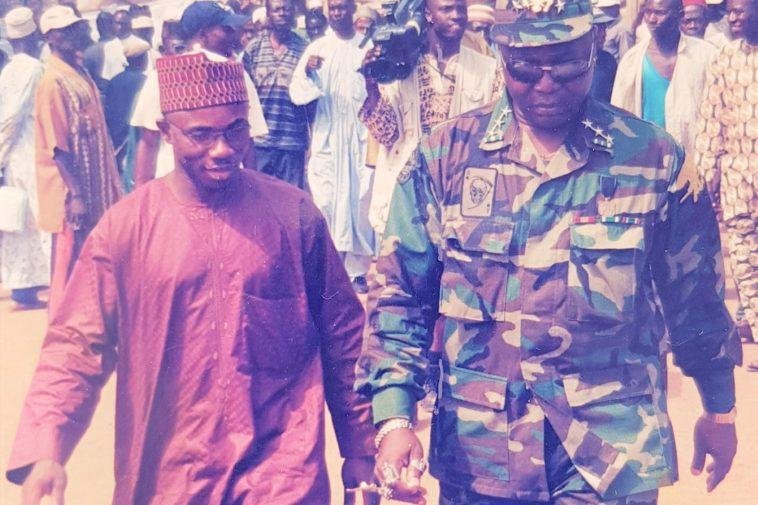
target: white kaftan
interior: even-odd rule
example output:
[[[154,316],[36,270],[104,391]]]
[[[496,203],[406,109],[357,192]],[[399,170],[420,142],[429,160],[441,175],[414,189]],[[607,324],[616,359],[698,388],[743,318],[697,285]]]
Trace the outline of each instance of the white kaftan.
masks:
[[[0,74],[0,165],[5,175],[5,184],[23,189],[27,195],[29,204],[25,226],[21,231],[10,233],[0,231],[0,277],[6,289],[19,289],[50,285],[51,234],[39,230],[34,216],[37,210],[37,200],[34,141],[34,100],[36,87],[43,72],[41,61],[22,53],[13,56]]]
[[[366,166],[367,131],[357,115],[366,97],[364,76],[358,72],[367,48],[358,47],[364,36],[356,34],[350,39],[341,39],[330,29],[325,35],[309,44],[296,67],[289,89],[292,102],[300,106],[317,100],[316,113],[312,130],[311,153],[307,168],[308,183],[315,203],[325,217],[336,248],[340,252],[370,258],[374,253],[374,232],[368,220],[368,215],[374,171]],[[322,57],[322,66],[309,76],[304,69],[311,54]],[[347,272],[351,274],[361,275],[366,272]]]

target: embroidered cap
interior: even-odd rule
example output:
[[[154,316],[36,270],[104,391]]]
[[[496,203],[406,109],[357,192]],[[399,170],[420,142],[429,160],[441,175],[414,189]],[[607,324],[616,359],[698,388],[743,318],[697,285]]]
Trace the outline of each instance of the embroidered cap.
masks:
[[[156,62],[159,90],[161,112],[165,114],[170,112],[192,110],[213,106],[247,102],[248,98],[243,74],[244,70],[241,63],[230,61],[219,62],[211,61],[202,53],[193,53],[159,58]]]
[[[592,27],[592,9],[590,0],[496,0],[495,9],[495,22],[490,31],[491,39],[499,44],[514,47],[531,47],[549,45],[575,40],[589,32]]]

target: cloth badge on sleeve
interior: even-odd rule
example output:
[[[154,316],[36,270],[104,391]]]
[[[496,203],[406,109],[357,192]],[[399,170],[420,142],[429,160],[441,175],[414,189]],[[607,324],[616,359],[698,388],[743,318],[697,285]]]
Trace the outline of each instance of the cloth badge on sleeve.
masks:
[[[465,169],[463,184],[461,210],[461,215],[465,217],[487,217],[492,215],[494,201],[497,170],[492,168],[480,168],[470,167]]]

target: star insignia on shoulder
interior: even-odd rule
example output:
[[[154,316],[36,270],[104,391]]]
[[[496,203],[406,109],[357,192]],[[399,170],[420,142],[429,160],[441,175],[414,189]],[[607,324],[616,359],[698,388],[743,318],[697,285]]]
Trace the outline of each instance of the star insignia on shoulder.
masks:
[[[601,127],[595,125],[589,118],[585,118],[581,123],[584,127],[592,131],[594,135],[592,143],[601,147],[607,150],[611,149],[613,146],[613,137],[609,134],[604,131]]]
[[[557,13],[561,13],[564,10],[565,6],[565,1],[563,0],[557,0],[555,4],[555,7],[557,11]]]
[[[502,109],[499,116],[498,117],[497,122],[498,126],[503,126],[506,122],[512,111],[510,107],[506,104]]]
[[[485,134],[484,141],[488,143],[499,141],[503,139],[503,135],[502,130],[513,110],[506,104],[501,110],[499,115]]]

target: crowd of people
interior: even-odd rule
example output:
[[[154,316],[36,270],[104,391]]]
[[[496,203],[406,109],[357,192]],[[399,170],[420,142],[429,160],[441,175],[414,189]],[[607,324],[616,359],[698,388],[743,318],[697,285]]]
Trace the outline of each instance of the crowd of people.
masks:
[[[49,327],[13,447],[7,477],[23,486],[24,504],[37,504],[47,493],[62,502],[66,461],[89,423],[102,385],[117,371],[115,503],[325,503],[329,496],[324,453],[324,407],[330,410],[342,456],[346,502],[362,492],[370,504],[382,497],[424,503],[419,477],[428,468],[441,483],[440,504],[656,503],[658,488],[676,481],[676,458],[666,404],[666,353],[697,384],[704,408],[695,430],[694,473],[706,472],[709,492],[727,475],[736,450],[734,366],[741,364],[741,345],[758,337],[758,243],[758,0],[643,0],[638,6],[618,0],[400,0],[392,17],[386,5],[353,0],[159,1],[151,5],[113,4],[83,16],[72,1],[10,0],[2,5],[0,56],[0,281],[20,309],[48,307]],[[394,35],[410,44],[393,80],[367,70],[394,57],[373,30],[394,23]],[[423,401],[434,414],[428,464],[415,430],[416,404]],[[733,318],[724,304],[725,282],[734,282],[740,306]],[[720,237],[724,237],[732,274],[725,278]]]

